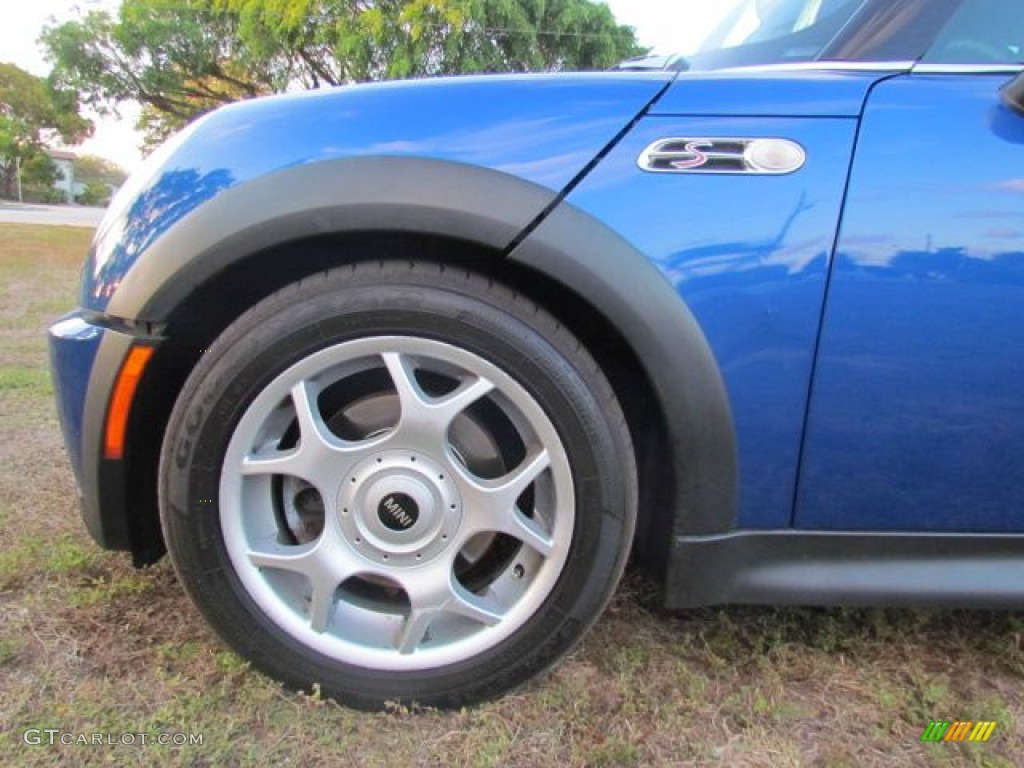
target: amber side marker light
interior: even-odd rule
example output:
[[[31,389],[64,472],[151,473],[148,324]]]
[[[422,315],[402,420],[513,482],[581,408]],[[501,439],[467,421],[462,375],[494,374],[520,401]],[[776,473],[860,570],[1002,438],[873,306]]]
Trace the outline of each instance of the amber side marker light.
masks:
[[[130,350],[122,365],[116,381],[107,417],[104,444],[104,457],[108,459],[122,459],[124,455],[125,436],[128,418],[138,383],[154,351],[154,347],[138,346]]]

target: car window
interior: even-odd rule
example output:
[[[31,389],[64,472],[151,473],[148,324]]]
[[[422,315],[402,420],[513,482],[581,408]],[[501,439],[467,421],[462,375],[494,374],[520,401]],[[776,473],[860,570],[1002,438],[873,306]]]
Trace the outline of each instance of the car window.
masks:
[[[720,4],[714,11],[718,20],[697,50],[686,55],[686,61],[692,69],[704,70],[731,67],[810,61],[819,58],[828,45],[865,4],[864,0],[734,0]]]
[[[1017,0],[963,0],[959,8],[950,18],[923,59],[927,63],[963,64],[1024,64],[1024,4]]]
[[[794,35],[813,26],[825,23],[838,12],[847,9],[847,16],[859,4],[840,0],[756,0],[736,4],[702,46],[702,51],[725,48],[730,48],[775,40]]]

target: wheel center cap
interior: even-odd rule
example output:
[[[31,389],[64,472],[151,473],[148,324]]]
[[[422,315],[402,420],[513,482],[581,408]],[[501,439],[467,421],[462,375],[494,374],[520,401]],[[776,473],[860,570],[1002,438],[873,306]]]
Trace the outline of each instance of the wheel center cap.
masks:
[[[420,512],[418,504],[412,497],[405,493],[397,492],[386,495],[378,504],[377,513],[382,524],[389,529],[397,532],[406,531],[414,527],[419,519]]]
[[[342,483],[338,497],[339,522],[343,536],[356,551],[372,562],[391,567],[414,566],[428,562],[442,553],[455,541],[462,517],[462,506],[459,492],[450,472],[427,455],[420,452],[393,450],[370,455],[351,469]]]

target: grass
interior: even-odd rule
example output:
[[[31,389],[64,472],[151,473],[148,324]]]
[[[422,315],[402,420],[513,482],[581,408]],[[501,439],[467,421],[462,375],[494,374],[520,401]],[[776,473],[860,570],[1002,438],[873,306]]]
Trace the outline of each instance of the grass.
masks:
[[[644,581],[631,576],[581,648],[550,675],[499,701],[456,713],[393,711],[381,714],[356,713],[319,698],[284,691],[222,647],[187,601],[166,561],[140,572],[132,569],[125,555],[100,551],[92,544],[78,518],[73,482],[62,450],[46,367],[44,329],[56,313],[73,304],[78,272],[90,233],[77,228],[0,226],[0,506],[0,764],[15,766],[137,764],[179,766],[268,764],[390,766],[827,766],[1015,766],[1021,752],[1024,615],[1000,612],[737,608],[709,609],[674,615],[658,610]],[[200,746],[68,745],[26,745],[22,734],[33,727],[77,734],[202,733]],[[990,743],[982,745],[922,745],[919,739],[929,719],[993,719],[1000,722]]]

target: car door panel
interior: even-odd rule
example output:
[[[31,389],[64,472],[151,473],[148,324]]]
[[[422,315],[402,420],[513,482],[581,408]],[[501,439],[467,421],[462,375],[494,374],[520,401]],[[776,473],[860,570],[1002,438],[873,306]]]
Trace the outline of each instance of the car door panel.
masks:
[[[1009,78],[1006,74],[913,74],[878,84],[869,99],[860,134],[828,297],[811,403],[795,521],[798,528],[842,530],[1023,531],[1024,454],[1024,120],[1000,104],[999,89]]]

